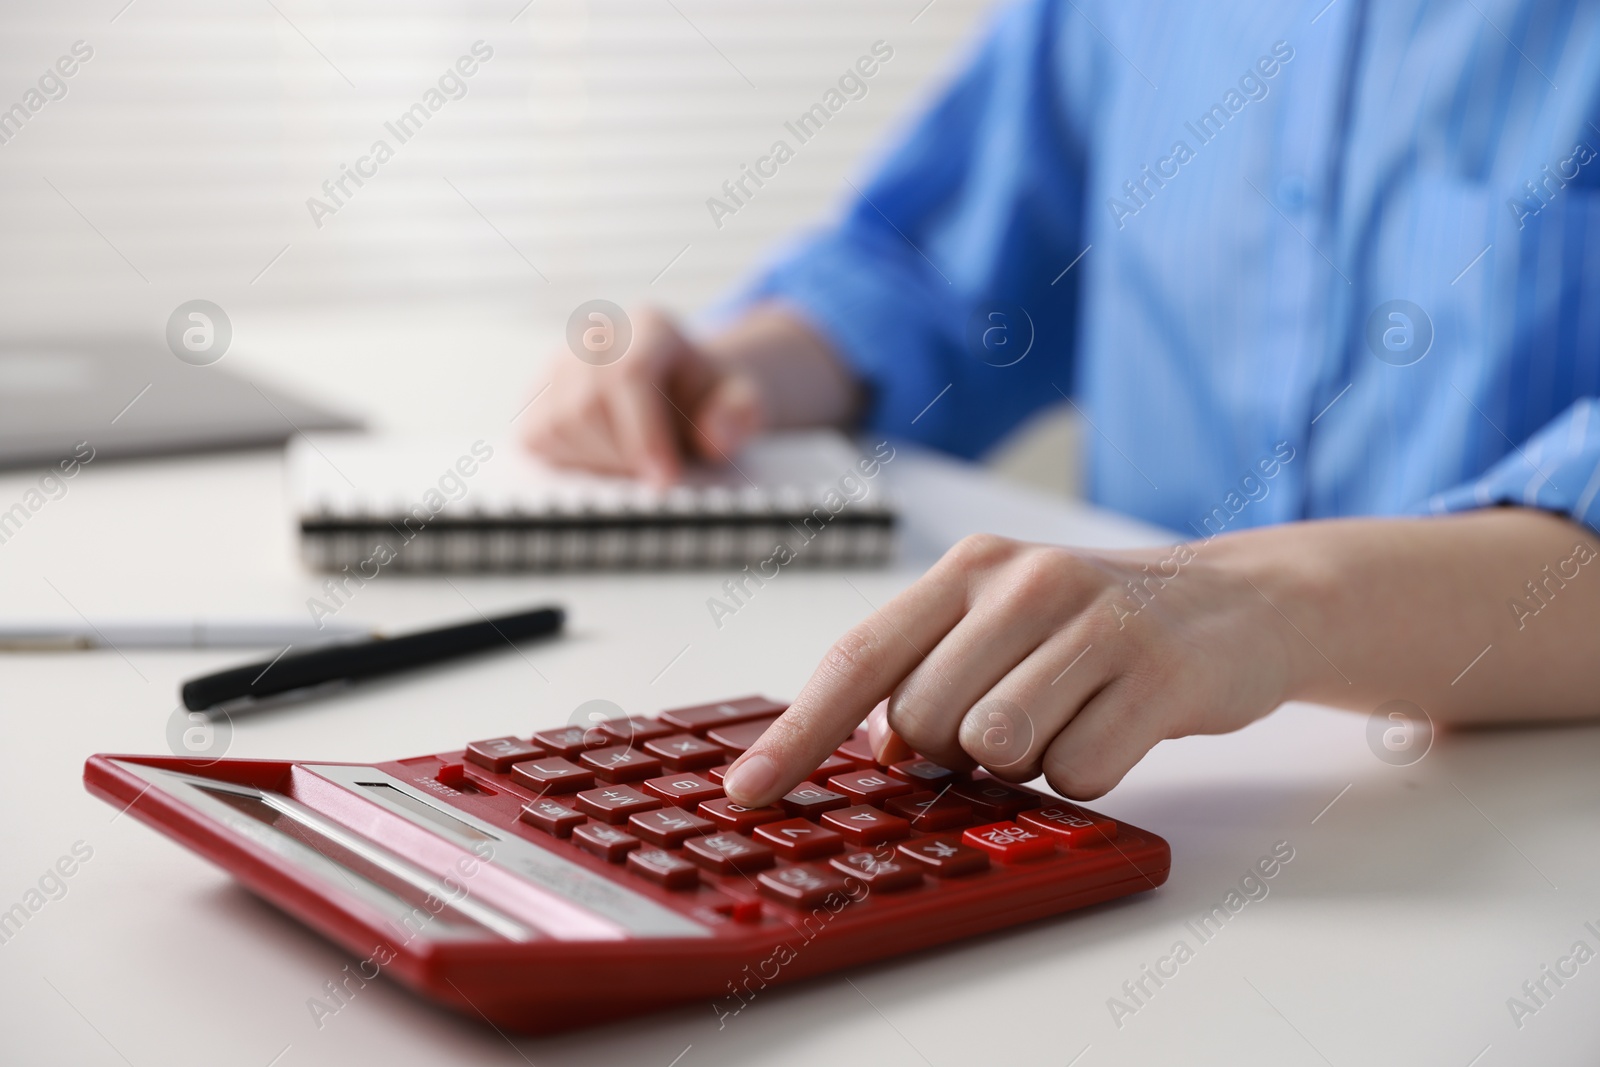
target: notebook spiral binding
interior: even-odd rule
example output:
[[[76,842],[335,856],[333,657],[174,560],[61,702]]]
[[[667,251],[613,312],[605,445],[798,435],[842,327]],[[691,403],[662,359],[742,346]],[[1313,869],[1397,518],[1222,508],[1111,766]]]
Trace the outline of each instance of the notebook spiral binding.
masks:
[[[820,506],[805,511],[798,498],[761,509],[702,510],[630,514],[591,509],[537,513],[477,513],[435,518],[425,524],[365,509],[337,511],[327,505],[301,518],[301,549],[306,565],[321,571],[389,569],[405,572],[478,571],[535,571],[698,568],[751,565],[828,567],[880,565],[893,554],[897,518],[892,510],[878,502],[852,504],[835,514]]]

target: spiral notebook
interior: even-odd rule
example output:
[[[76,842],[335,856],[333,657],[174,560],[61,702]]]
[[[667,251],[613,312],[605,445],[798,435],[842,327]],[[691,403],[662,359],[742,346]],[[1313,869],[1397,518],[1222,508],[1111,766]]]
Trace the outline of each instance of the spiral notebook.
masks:
[[[831,430],[771,434],[753,442],[727,465],[691,467],[679,485],[659,491],[629,479],[577,473],[545,466],[514,441],[337,434],[300,436],[289,446],[289,465],[303,557],[311,568],[374,577],[379,571],[550,570],[756,566],[764,572],[787,566],[873,565],[886,561],[893,551],[896,514],[883,485],[883,470],[895,452],[886,442],[865,451]]]

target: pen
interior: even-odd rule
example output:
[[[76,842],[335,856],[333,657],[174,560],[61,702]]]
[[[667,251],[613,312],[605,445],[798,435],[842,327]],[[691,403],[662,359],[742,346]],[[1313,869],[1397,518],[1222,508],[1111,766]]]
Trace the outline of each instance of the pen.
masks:
[[[67,623],[0,622],[0,651],[89,650],[103,648],[186,648],[267,647],[293,644],[310,645],[377,636],[376,631],[362,626],[292,621],[193,618],[160,620],[118,619],[85,620]]]
[[[181,692],[185,707],[196,712],[239,701],[254,701],[343,682],[349,682],[414,668],[530,638],[558,633],[564,622],[564,611],[558,607],[543,607],[536,610],[409,634],[334,645],[291,654],[286,653],[273,660],[249,664],[193,679],[183,684]]]

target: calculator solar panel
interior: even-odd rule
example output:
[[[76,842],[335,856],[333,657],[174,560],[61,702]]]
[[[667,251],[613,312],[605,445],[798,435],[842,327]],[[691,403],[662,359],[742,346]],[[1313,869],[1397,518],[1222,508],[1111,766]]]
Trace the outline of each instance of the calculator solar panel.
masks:
[[[979,773],[954,772],[919,757],[879,767],[860,731],[776,805],[749,810],[725,798],[720,783],[725,768],[784,708],[764,698],[750,697],[638,717],[471,741],[461,750],[373,764],[94,755],[84,769],[88,789],[223,867],[248,887],[382,971],[430,998],[520,1032],[545,1033],[696,1000],[733,1014],[760,988],[1036,919],[1159,886],[1169,874],[1170,849],[1162,838],[1078,805]]]

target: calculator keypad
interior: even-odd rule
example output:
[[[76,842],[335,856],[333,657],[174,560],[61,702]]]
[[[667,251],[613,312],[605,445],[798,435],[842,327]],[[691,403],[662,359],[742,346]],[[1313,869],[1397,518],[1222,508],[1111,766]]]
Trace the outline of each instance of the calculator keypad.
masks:
[[[875,764],[865,731],[858,731],[775,805],[753,810],[725,797],[720,779],[731,761],[757,741],[783,707],[761,697],[664,712],[659,718],[623,717],[586,728],[577,726],[471,742],[463,756],[480,782],[499,774],[524,806],[517,816],[521,823],[597,860],[616,865],[616,878],[638,877],[736,922],[767,922],[755,897],[806,911],[872,895],[930,891],[958,879],[1003,877],[1049,858],[1096,855],[1091,849],[1117,836],[1118,823],[1086,809],[982,774],[970,775],[916,756],[887,767]],[[445,768],[455,778],[467,778],[456,763]],[[711,898],[696,895],[703,886],[719,893]]]

